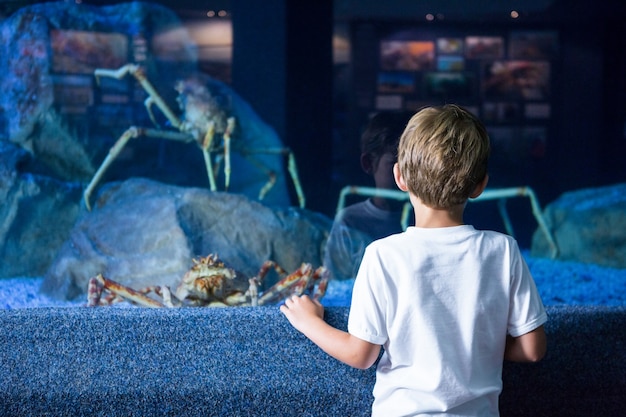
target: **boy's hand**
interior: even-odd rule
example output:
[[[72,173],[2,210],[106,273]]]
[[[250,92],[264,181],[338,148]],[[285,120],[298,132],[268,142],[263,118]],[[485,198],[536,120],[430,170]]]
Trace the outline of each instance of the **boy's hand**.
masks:
[[[293,296],[287,299],[284,304],[280,306],[280,310],[294,327],[298,330],[304,333],[307,326],[318,319],[323,319],[324,313],[324,308],[318,300],[312,300],[307,294],[302,296]]]
[[[292,325],[327,353],[347,365],[361,369],[367,369],[375,362],[380,352],[380,346],[360,339],[346,332],[333,327],[323,320],[324,308],[318,300],[313,300],[304,295],[300,297],[296,296],[291,297],[280,307],[280,311],[284,314]]]

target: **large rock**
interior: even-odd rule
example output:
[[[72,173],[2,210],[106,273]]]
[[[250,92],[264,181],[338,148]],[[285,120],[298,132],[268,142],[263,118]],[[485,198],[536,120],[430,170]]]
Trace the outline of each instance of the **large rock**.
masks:
[[[28,158],[25,151],[10,144],[0,141],[0,215],[0,278],[20,276],[39,276],[43,275],[68,237],[69,232],[77,218],[82,190],[79,184],[59,181],[48,177],[16,172],[16,166]]]
[[[240,195],[209,191],[204,189],[172,186],[145,179],[131,179],[121,183],[111,183],[102,190],[92,212],[83,211],[55,260],[45,275],[42,291],[57,298],[70,299],[85,295],[89,278],[99,273],[134,288],[142,288],[149,285],[164,285],[175,286],[192,264],[192,258],[217,253],[221,259],[241,274],[253,276],[265,260],[274,260],[290,272],[306,261],[316,267],[322,264],[322,252],[332,221],[324,216],[302,209],[274,209]]]
[[[552,232],[559,250],[558,259],[572,260],[618,268],[626,268],[626,184],[617,184],[610,186],[596,188],[584,189],[565,193],[545,208],[544,215],[547,226]],[[550,253],[550,249],[543,233],[538,229],[533,236],[531,255],[535,256],[548,257]]]

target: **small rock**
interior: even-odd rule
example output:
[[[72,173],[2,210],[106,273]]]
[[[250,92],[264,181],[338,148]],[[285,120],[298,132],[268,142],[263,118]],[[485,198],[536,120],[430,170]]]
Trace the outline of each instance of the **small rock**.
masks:
[[[618,268],[626,268],[626,184],[618,184],[604,187],[584,189],[565,193],[545,208],[544,215],[547,226],[552,232],[559,250],[558,258],[564,260],[570,260]],[[533,236],[531,256],[548,257],[550,250],[544,235],[538,229]]]

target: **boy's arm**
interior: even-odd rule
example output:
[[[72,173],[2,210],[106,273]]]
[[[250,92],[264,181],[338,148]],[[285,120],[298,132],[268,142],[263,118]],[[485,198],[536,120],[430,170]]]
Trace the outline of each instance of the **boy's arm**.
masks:
[[[518,362],[537,362],[543,358],[546,352],[547,344],[544,327],[543,325],[530,332],[517,337],[507,336],[504,359],[506,360]]]
[[[294,327],[302,333],[329,355],[350,366],[361,369],[366,369],[373,365],[378,357],[380,350],[380,346],[360,339],[346,332],[332,327],[323,320],[323,306],[316,300],[311,300],[307,295],[299,297],[295,296],[287,299],[280,309]]]

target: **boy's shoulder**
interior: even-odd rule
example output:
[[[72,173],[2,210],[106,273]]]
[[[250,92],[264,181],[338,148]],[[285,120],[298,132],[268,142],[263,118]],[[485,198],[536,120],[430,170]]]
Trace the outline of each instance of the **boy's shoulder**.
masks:
[[[376,246],[382,247],[400,245],[407,245],[413,242],[433,242],[437,241],[444,242],[453,242],[468,239],[474,239],[490,243],[493,245],[504,245],[517,247],[517,242],[515,238],[507,234],[498,231],[477,229],[470,225],[463,225],[463,226],[436,228],[425,228],[409,227],[403,232],[391,235],[373,242]]]

